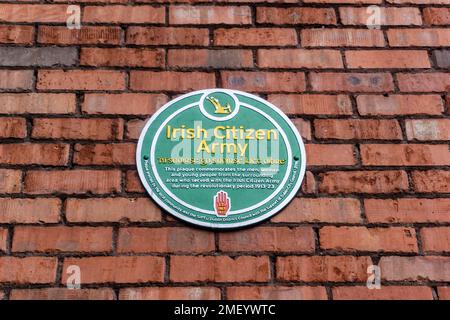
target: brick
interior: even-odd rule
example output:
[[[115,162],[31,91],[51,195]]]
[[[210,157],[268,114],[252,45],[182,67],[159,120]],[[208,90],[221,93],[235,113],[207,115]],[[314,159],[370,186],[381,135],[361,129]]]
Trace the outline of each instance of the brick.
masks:
[[[370,257],[338,256],[288,256],[286,257],[278,257],[276,261],[277,280],[282,281],[331,282],[344,282],[366,281],[367,277],[367,267],[372,264]]]
[[[207,46],[209,43],[209,30],[205,28],[190,28],[158,27],[139,27],[128,27],[127,31],[126,40],[127,44],[146,45],[172,45]]]
[[[26,193],[37,194],[59,193],[74,194],[87,193],[102,194],[120,191],[120,171],[114,170],[86,170],[76,169],[74,170],[55,170],[51,171],[43,170],[28,171],[25,178],[25,185],[24,189]]]
[[[270,275],[270,270],[268,257],[241,256],[233,258],[228,256],[172,256],[170,260],[170,280],[174,282],[192,282],[196,281],[229,282],[268,282]]]
[[[59,222],[60,219],[59,214],[61,206],[61,201],[58,199],[47,198],[31,199],[26,199],[22,198],[18,199],[6,198],[0,198],[0,212],[3,212],[0,216],[0,223],[54,223]]]
[[[415,192],[435,193],[448,193],[450,189],[450,171],[440,170],[430,170],[426,171],[412,171],[412,176]]]
[[[304,140],[311,140],[311,125],[309,121],[298,118],[294,119],[292,119],[292,122],[295,126]]]
[[[447,87],[450,85],[450,73],[426,73],[406,74],[397,74],[397,78],[399,83],[399,87],[401,91],[408,92],[445,92]]]
[[[303,180],[301,188],[302,193],[309,194],[313,194],[317,193],[317,181],[316,181],[313,173],[309,171],[308,170],[305,174],[304,180]]]
[[[120,300],[219,300],[221,297],[221,293],[219,288],[205,287],[145,287],[141,288],[125,288],[120,290],[119,297]]]
[[[6,252],[7,248],[8,230],[9,229],[4,228],[0,228],[0,252]]]
[[[313,252],[315,248],[313,228],[307,227],[298,227],[294,228],[282,227],[259,227],[254,229],[243,231],[237,231],[225,233],[221,233],[219,236],[219,250],[226,252],[260,252],[264,251],[275,252]]]
[[[258,64],[260,68],[339,68],[343,68],[342,58],[340,52],[336,50],[316,50],[294,49],[262,49],[258,51]]]
[[[350,4],[378,4],[382,2],[382,0],[337,0],[303,0],[304,3],[326,3],[341,4],[344,2]]]
[[[82,21],[90,23],[112,23],[117,24],[140,23],[165,23],[165,8],[161,6],[157,7],[137,5],[135,6],[128,6],[116,5],[114,6],[87,6],[83,8]]]
[[[4,169],[0,169],[0,193],[19,193],[21,190],[21,185],[22,173],[20,170]]]
[[[422,228],[420,232],[422,241],[423,250],[426,252],[450,252],[450,227],[435,227],[431,228]]]
[[[435,145],[413,144],[403,145],[385,144],[368,144],[364,145],[361,145],[361,155],[363,164],[371,166],[422,166],[445,165],[450,165],[450,151],[447,145]]]
[[[169,66],[177,67],[214,68],[229,68],[233,69],[253,67],[253,55],[251,50],[236,50],[232,49],[218,50],[196,49],[171,49],[168,53],[168,62]]]
[[[406,191],[408,188],[408,178],[406,172],[402,171],[395,171],[392,170],[388,171],[333,171],[321,174],[320,177],[322,181],[319,188],[320,192],[335,194],[336,193],[367,193],[371,194],[392,193]]]
[[[86,94],[84,101],[82,104],[82,112],[89,114],[102,114],[139,115],[151,115],[158,109],[168,101],[167,95],[161,94],[126,93],[116,94],[91,93],[93,94]],[[144,79],[141,80],[141,85],[144,86]]]
[[[320,229],[320,248],[327,250],[350,251],[350,252],[359,251],[382,252],[399,252],[418,253],[418,247],[415,230],[411,228],[398,227],[382,228],[352,227],[341,227],[327,226]]]
[[[325,287],[299,286],[280,286],[252,286],[230,287],[227,288],[227,299],[234,300],[327,300],[327,295]]]
[[[56,22],[65,23],[68,16],[67,11],[67,5],[45,4],[47,5],[39,4],[7,4],[3,3],[0,7],[0,21],[5,22],[28,22],[43,23]]]
[[[74,163],[81,165],[134,165],[136,162],[135,158],[136,150],[136,143],[107,143],[105,144],[76,144],[75,146]]]
[[[450,222],[450,199],[426,199],[404,198],[399,199],[388,199],[384,200],[378,199],[365,199],[364,202],[366,214],[369,222],[374,223],[429,223]]]
[[[431,67],[427,51],[423,50],[359,50],[357,51],[346,51],[345,54],[348,68],[376,68],[374,69],[385,68],[396,69],[403,68],[407,69],[414,68],[429,68]]]
[[[406,132],[408,140],[413,140],[426,141],[439,140],[446,141],[450,140],[450,120],[446,119],[426,119],[422,120],[405,120]]]
[[[294,198],[290,204],[272,219],[272,222],[286,222],[290,223],[311,222],[340,223],[361,223],[360,203],[357,199],[349,198],[319,198],[315,199],[307,198]]]
[[[163,257],[147,256],[112,256],[108,257],[67,258],[64,262],[63,270],[66,270],[69,265],[78,265],[83,276],[82,280],[84,284],[97,283],[134,283],[157,282],[162,282],[164,278],[165,261]],[[62,283],[66,283],[68,274],[63,272]]]
[[[301,44],[305,47],[383,47],[385,43],[382,31],[378,30],[350,29],[331,29],[327,28],[325,29],[305,29],[301,30]]]
[[[330,73],[310,73],[310,79],[313,90],[318,91],[337,91],[360,92],[382,92],[391,91],[394,89],[392,76],[388,73]]]
[[[40,289],[12,289],[10,296],[10,300],[115,300],[115,295],[114,290],[109,288],[89,289],[79,289],[75,290],[64,288],[44,288]]]
[[[0,43],[9,44],[30,44],[33,42],[34,32],[34,26],[14,25],[4,25],[0,27]]]
[[[435,62],[436,66],[442,68],[450,68],[450,50],[434,50],[432,56],[434,58],[432,58]]]
[[[139,177],[137,171],[131,171],[131,170],[126,172],[126,183],[125,188],[126,192],[135,193],[144,193],[145,191],[144,187],[143,187]]]
[[[250,28],[246,29],[238,28],[233,28],[229,29],[218,29],[214,31],[214,44],[218,46],[278,46],[297,45],[298,42],[296,33],[294,29],[280,28]]]
[[[165,64],[165,53],[163,49],[128,48],[81,48],[80,63],[81,65],[96,66],[115,66],[144,67],[163,67]]]
[[[26,137],[27,133],[26,122],[24,118],[6,117],[4,118],[0,118],[0,138],[22,138]]]
[[[78,56],[76,48],[64,47],[66,48],[56,47],[41,47],[37,48],[21,47],[0,47],[0,66],[41,66],[48,67],[60,65],[63,66],[72,66],[76,64]]]
[[[320,139],[339,139],[343,140],[354,139],[371,139],[402,140],[402,133],[398,121],[394,120],[379,120],[345,119],[341,120],[335,119],[320,119],[314,121],[315,132],[315,136]]]
[[[420,256],[412,257],[399,257],[390,256],[386,257],[382,257],[379,264],[382,271],[381,275],[383,280],[390,281],[449,281],[450,277],[450,257],[440,257],[432,256],[424,257]]]
[[[50,119],[41,118],[37,119],[34,119],[33,124],[32,137],[35,138],[62,139],[75,139],[98,140],[121,140],[123,135],[123,120],[119,119],[90,119],[68,118],[52,118]]]
[[[33,81],[33,70],[0,70],[0,89],[14,90],[17,89],[31,89]],[[2,109],[3,111],[3,106]]]
[[[450,300],[450,287],[438,287],[438,292],[439,300]]]
[[[163,72],[145,71],[131,71],[130,78],[130,87],[132,90],[161,91],[161,90],[168,91],[174,91],[178,92],[198,90],[215,86],[215,76],[213,73],[199,72],[179,72],[167,71]]]
[[[139,137],[145,125],[146,121],[147,120],[134,119],[129,121],[126,124],[126,138],[135,140],[139,139]]]
[[[441,97],[437,95],[390,95],[386,96],[380,95],[358,95],[357,100],[358,110],[360,114],[365,116],[376,115],[429,115],[435,115],[442,114],[443,110],[443,103]]]
[[[179,228],[167,228],[124,228],[120,229],[117,245],[118,252],[123,253],[204,253],[211,252],[215,250],[214,234],[208,231],[198,230],[183,227]]]
[[[357,162],[353,145],[333,144],[306,144],[306,152],[308,156],[307,161],[309,166],[336,166],[355,165]],[[325,153],[327,156],[323,157]]]
[[[431,29],[391,29],[387,31],[388,39],[390,46],[397,47],[403,47],[418,46],[429,47],[450,46],[450,30],[443,28],[441,29],[435,28]]]
[[[288,95],[282,94],[271,94],[267,97],[269,101],[278,107],[284,112],[288,114],[299,115],[349,115],[353,113],[351,102],[349,97],[345,95],[333,95],[311,94],[292,94]]]
[[[341,286],[332,288],[333,300],[433,300],[433,296],[431,288],[423,286],[388,286],[384,285],[379,289],[369,289],[365,286]]]
[[[222,83],[225,88],[237,89],[238,90],[254,92],[294,92],[305,91],[306,87],[306,82],[304,73],[300,72],[255,72],[233,71],[223,71],[221,74]]]
[[[433,8],[427,7],[423,9],[424,21],[426,24],[431,25],[449,25],[450,23],[450,8]]]
[[[66,71],[60,70],[38,70],[37,88],[43,90],[120,90],[125,89],[125,73],[111,70],[70,70]]]
[[[92,26],[82,26],[81,29],[69,29],[65,26],[39,26],[38,31],[38,37],[37,41],[40,43],[49,44],[70,45],[81,44],[120,44],[121,38],[121,31],[120,27]]]
[[[65,144],[47,143],[15,143],[13,144],[0,144],[0,163],[3,164],[26,165],[30,165],[34,164],[39,165],[50,165],[59,166],[67,164],[69,156],[69,145]]]
[[[410,7],[404,8],[388,8],[379,7],[380,18],[379,25],[402,25],[406,26],[417,25],[422,25],[421,13],[419,9]],[[374,22],[372,16],[374,12],[367,7],[360,8],[352,7],[340,7],[339,11],[342,22],[345,25],[368,25],[368,23]]]
[[[406,4],[404,3],[411,4],[450,4],[450,1],[448,0],[387,0],[388,3],[399,4]]]
[[[75,94],[61,94],[39,93],[4,93],[0,95],[0,103],[2,106],[0,113],[11,114],[22,114],[26,113],[35,114],[45,114],[49,113],[54,114],[63,114],[75,112],[76,108]]]
[[[169,21],[171,25],[188,24],[231,24],[244,25],[252,23],[250,6],[223,6],[219,7],[213,6],[198,6],[179,5],[169,7]]]
[[[283,25],[288,24],[296,25],[301,24],[310,24],[331,25],[336,24],[337,20],[334,10],[331,8],[309,8],[293,7],[287,8],[265,7],[257,7],[257,15],[256,19],[257,23]]]
[[[68,199],[66,206],[66,216],[68,221],[73,222],[152,222],[161,221],[161,216],[160,209],[151,201],[147,198],[101,198],[97,199]]]
[[[63,226],[31,227],[19,227],[14,228],[14,234],[12,252],[110,252],[112,249],[112,228],[108,227],[67,227]]]
[[[57,257],[25,257],[23,258],[2,256],[4,257],[0,257],[0,283],[32,284],[41,284],[52,283],[55,281],[57,264]]]

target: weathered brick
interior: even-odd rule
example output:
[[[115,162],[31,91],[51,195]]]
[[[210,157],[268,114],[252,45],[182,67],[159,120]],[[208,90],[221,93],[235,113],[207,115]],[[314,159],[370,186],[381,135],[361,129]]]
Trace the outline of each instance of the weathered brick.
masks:
[[[39,26],[38,31],[38,37],[37,41],[40,43],[49,44],[67,45],[82,44],[120,44],[121,36],[121,31],[120,27],[92,26],[83,26],[79,29],[69,29],[65,26]]]
[[[92,114],[110,114],[133,115],[151,115],[169,100],[165,94],[153,94],[129,93],[113,94],[93,93],[91,94],[86,94],[82,107],[83,113]],[[143,87],[144,85],[144,79],[141,80]]]
[[[91,199],[68,199],[66,206],[66,216],[68,221],[73,222],[150,222],[161,221],[161,215],[160,210],[149,198],[93,198]]]
[[[42,170],[28,171],[25,178],[25,185],[24,189],[26,193],[37,194],[61,193],[74,194],[86,193],[101,194],[120,191],[120,171],[114,170],[86,170],[76,169],[74,170]]]
[[[138,23],[165,23],[165,8],[161,6],[160,7],[146,6],[128,6],[116,5],[114,6],[87,6],[83,8],[83,12],[82,21],[90,23],[113,23],[117,24]]]
[[[394,89],[392,76],[388,73],[314,73],[316,72],[310,74],[310,79],[313,90],[318,91],[337,91],[360,92],[382,92],[391,91]]]
[[[97,66],[115,66],[144,67],[163,67],[165,63],[165,54],[164,50],[160,49],[130,48],[82,48],[80,56],[80,65]]]
[[[170,260],[170,280],[174,282],[187,282],[202,281],[225,282],[267,282],[270,276],[269,257],[240,256],[233,258],[226,256],[172,256]]]
[[[383,7],[379,7],[380,18],[379,25],[403,25],[407,26],[414,25],[422,25],[422,21],[420,11],[418,8],[407,7],[405,8]],[[367,7],[358,8],[356,7],[340,7],[339,11],[342,22],[345,25],[363,25],[365,26],[372,22],[375,22],[372,17],[374,12]]]
[[[328,282],[344,282],[366,281],[367,277],[367,267],[372,264],[370,257],[340,256],[289,256],[285,257],[278,257],[276,261],[277,279],[281,281],[285,281]]]
[[[9,229],[4,228],[0,228],[0,252],[6,252],[7,248],[8,230]]]
[[[394,120],[370,120],[352,119],[348,120],[326,119],[314,120],[315,136],[320,139],[377,139],[398,140],[402,139],[402,133],[398,121]]]
[[[260,68],[339,68],[343,68],[342,56],[338,50],[316,50],[294,49],[262,49],[258,51],[258,64]]]
[[[450,140],[450,120],[446,119],[425,119],[421,120],[406,120],[405,124],[407,136],[408,140],[417,140],[422,141],[439,140],[446,141]]]
[[[450,189],[450,171],[440,170],[430,170],[426,171],[412,171],[412,176],[415,192],[437,193],[448,193]]]
[[[269,94],[268,100],[287,114],[300,115],[348,115],[352,114],[352,105],[349,97],[345,95],[333,95],[311,94],[292,94],[288,95],[282,94]]]
[[[0,89],[14,90],[21,89],[31,89],[33,82],[33,70],[0,70]],[[3,110],[3,106],[2,108],[1,110]]]
[[[2,25],[0,28],[0,43],[11,44],[30,44],[33,42],[34,30],[34,26],[14,25]]]
[[[240,28],[233,28],[229,29],[218,29],[214,31],[214,44],[220,46],[278,46],[297,45],[298,42],[296,33],[294,29],[280,28],[250,28],[246,29]]]
[[[382,95],[358,95],[357,100],[358,110],[361,115],[435,115],[442,114],[443,110],[443,103],[441,97],[437,95],[390,95],[386,96]]]
[[[130,88],[134,90],[157,91],[175,91],[177,92],[197,90],[215,86],[215,76],[213,73],[199,72],[179,72],[167,71],[163,72],[145,71],[132,71],[130,75]]]
[[[358,200],[351,198],[320,198],[316,199],[304,198],[294,198],[290,204],[272,219],[272,222],[292,222],[296,223],[301,222],[317,222],[340,223],[360,223],[361,221],[360,204]]]
[[[76,108],[75,94],[61,94],[39,93],[4,93],[0,95],[0,103],[2,106],[0,113],[11,114],[21,114],[25,113],[38,114],[45,114],[49,113],[54,114],[74,113]]]
[[[450,8],[440,8],[426,7],[423,9],[424,21],[425,23],[429,25],[449,25],[450,23]]]
[[[44,288],[40,289],[12,289],[10,296],[10,300],[115,300],[115,295],[114,290],[109,288],[89,289],[79,289],[75,290],[64,288]]]
[[[303,24],[309,24],[332,25],[337,23],[335,12],[332,8],[313,8],[291,7],[287,8],[267,7],[257,7],[257,15],[256,19],[258,23],[281,24],[290,24],[294,25]]]
[[[178,6],[171,6],[169,9],[169,21],[171,25],[186,24],[234,24],[241,25],[252,24],[250,7],[246,6],[196,6],[180,5]]]
[[[219,288],[205,287],[145,287],[141,288],[125,288],[120,290],[119,297],[120,300],[219,300],[221,297],[221,293]]]
[[[433,59],[438,67],[443,68],[450,68],[450,50],[435,50],[432,55]]]
[[[370,289],[365,286],[341,286],[332,288],[333,300],[433,300],[433,295],[430,287],[420,286],[388,286],[384,285],[379,289]]]
[[[227,287],[227,298],[231,300],[327,300],[327,295],[324,287],[300,286],[280,286],[253,286],[231,287]]]
[[[257,252],[262,251],[285,252],[313,252],[315,247],[314,241],[314,234],[312,228],[308,227],[298,227],[294,228],[282,227],[261,227],[250,230],[223,233],[219,234],[219,250],[226,252]]]
[[[4,256],[0,258],[0,283],[34,284],[41,284],[52,283],[55,281],[57,265],[57,257],[26,257],[22,258],[16,257]]]
[[[374,223],[429,223],[450,222],[450,199],[426,199],[402,198],[393,200],[389,199],[384,200],[380,199],[365,199],[364,201],[366,214],[369,222]]]
[[[66,12],[67,10],[67,5],[43,4],[7,4],[3,3],[0,7],[0,21],[5,22],[36,22],[43,23],[56,22],[65,23],[68,16]]]
[[[450,165],[450,151],[447,145],[402,144],[401,145],[391,144],[366,144],[361,146],[361,154],[363,165],[376,166],[422,166],[445,165]]]
[[[14,228],[14,234],[12,252],[107,252],[112,250],[112,228],[108,227],[72,227],[58,226],[36,227],[19,227]]]
[[[26,122],[24,118],[7,117],[4,117],[0,118],[0,138],[23,138],[27,136]]]
[[[325,29],[305,29],[301,30],[301,44],[305,47],[382,47],[386,44],[381,30],[348,29],[333,29],[327,28]]]
[[[66,165],[69,157],[69,145],[65,144],[47,143],[15,143],[13,144],[0,144],[0,163],[4,164],[25,165],[30,165],[34,164],[39,165]]]
[[[144,187],[143,187],[139,177],[137,173],[137,171],[130,171],[132,170],[126,172],[126,183],[125,188],[126,192],[137,193],[144,193],[145,191]]]
[[[429,47],[450,46],[450,30],[444,28],[440,29],[434,28],[432,29],[391,29],[387,31],[388,39],[390,46],[397,47],[405,47],[418,46]]]
[[[255,92],[298,92],[305,91],[306,85],[305,74],[301,72],[264,72],[224,71],[221,74],[222,82],[224,87],[234,89],[245,91]]]
[[[321,192],[330,193],[390,193],[406,191],[408,188],[408,178],[406,172],[389,170],[390,171],[332,171],[319,175],[322,180],[319,189]]]
[[[179,228],[122,228],[119,232],[117,247],[118,252],[125,253],[175,253],[205,253],[215,251],[214,234],[208,231],[198,230],[181,227]]]
[[[359,50],[357,51],[346,51],[345,55],[348,68],[363,68],[368,69],[372,68],[377,69],[383,68],[396,69],[403,68],[407,69],[416,68],[429,68],[431,67],[427,51],[423,50]]]
[[[61,47],[41,47],[37,48],[21,47],[0,47],[0,66],[40,66],[47,67],[60,65],[63,66],[71,66],[76,64],[78,56],[77,49],[68,47],[63,48]]]
[[[22,173],[20,170],[4,169],[0,169],[0,193],[17,193],[21,191],[21,185]]]
[[[135,27],[133,26],[128,28],[126,38],[127,44],[146,45],[186,45],[193,46],[197,45],[202,46],[207,46],[209,43],[209,30],[205,28],[190,28],[158,27]]]
[[[357,162],[353,145],[345,144],[306,144],[306,149],[308,165],[313,166],[336,166],[355,165]],[[325,153],[327,156],[323,157]]]
[[[415,230],[411,228],[398,227],[382,228],[352,227],[341,227],[327,226],[320,229],[320,248],[327,250],[352,251],[394,252],[401,252],[418,253],[418,247]]]
[[[438,287],[438,290],[439,300],[450,300],[450,287]]]
[[[82,280],[84,284],[97,283],[134,283],[157,282],[162,282],[164,278],[165,261],[163,257],[147,256],[113,256],[108,257],[66,258],[62,270],[66,270],[68,266],[73,265],[79,266],[83,276]],[[68,274],[63,271],[62,283],[66,283]]]
[[[236,50],[232,49],[218,50],[196,49],[171,49],[168,53],[168,62],[169,66],[178,67],[191,67],[214,68],[230,68],[234,69],[243,68],[248,68],[253,67],[253,56],[251,50]]]
[[[408,92],[445,92],[447,87],[450,86],[450,73],[426,73],[406,74],[402,73],[396,75],[399,83],[399,87],[401,91]]]
[[[135,165],[136,143],[106,143],[104,144],[76,144],[75,146],[74,163],[81,165]]]
[[[39,70],[38,74],[37,85],[38,89],[47,90],[120,90],[125,89],[125,74],[124,72],[109,70]]]
[[[382,271],[381,276],[383,280],[390,281],[422,281],[426,280],[433,281],[449,281],[450,277],[450,257],[443,257],[431,256],[425,257],[421,256],[409,257],[387,256],[389,257],[382,257],[379,264]]]
[[[450,252],[450,227],[435,227],[431,228],[422,228],[420,232],[422,241],[423,250],[426,252]]]
[[[297,119],[292,119],[292,121],[295,126],[299,132],[303,140],[311,140],[311,125],[309,121],[308,120],[304,120],[300,118],[295,118]]]
[[[22,198],[18,199],[6,198],[1,198],[0,201],[0,222],[3,223],[57,223],[60,219],[59,214],[61,206],[61,201],[58,199],[47,198],[31,199],[26,199]]]
[[[49,119],[42,118],[38,119],[34,119],[33,123],[32,138],[65,139],[75,139],[98,140],[121,140],[123,136],[123,120],[119,119],[87,119],[71,118]]]

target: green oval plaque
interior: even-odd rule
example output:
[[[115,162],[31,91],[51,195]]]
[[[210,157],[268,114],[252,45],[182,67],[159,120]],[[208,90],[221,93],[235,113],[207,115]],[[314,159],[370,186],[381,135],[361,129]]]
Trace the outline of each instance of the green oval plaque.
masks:
[[[137,166],[140,178],[151,197],[163,208],[180,219],[201,226],[215,228],[234,228],[250,225],[271,217],[280,210],[294,197],[300,186],[304,176],[306,163],[305,150],[301,137],[292,122],[277,108],[270,103],[254,95],[234,90],[218,89],[209,89],[194,92],[181,96],[163,106],[146,124],[141,134],[137,149]]]

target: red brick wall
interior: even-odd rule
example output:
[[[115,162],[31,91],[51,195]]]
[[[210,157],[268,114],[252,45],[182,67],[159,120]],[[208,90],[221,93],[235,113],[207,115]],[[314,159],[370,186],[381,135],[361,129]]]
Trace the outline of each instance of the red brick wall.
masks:
[[[217,0],[153,0],[73,0],[82,7],[82,30],[66,29],[68,1],[26,1],[13,4],[0,0],[0,297],[7,299],[36,298],[86,298],[109,299],[146,298],[230,299],[239,298],[363,299],[392,298],[450,299],[450,264],[450,125],[448,92],[450,84],[450,0]],[[284,211],[260,226],[231,233],[218,233],[191,228],[158,209],[145,193],[135,173],[135,144],[145,119],[161,105],[181,93],[210,87],[232,88],[256,93],[277,105],[294,119],[307,145],[308,169],[302,191]],[[379,291],[366,289],[367,267],[373,264],[381,266],[382,287]],[[69,265],[81,267],[82,290],[65,290]],[[366,28],[367,5],[381,5],[381,29]]]

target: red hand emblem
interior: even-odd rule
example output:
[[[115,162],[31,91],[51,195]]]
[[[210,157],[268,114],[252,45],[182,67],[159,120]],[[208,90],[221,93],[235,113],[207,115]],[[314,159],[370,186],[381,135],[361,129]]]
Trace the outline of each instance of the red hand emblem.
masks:
[[[219,191],[214,198],[214,205],[215,211],[218,216],[226,216],[230,208],[230,199],[227,194],[227,193],[223,191]]]

